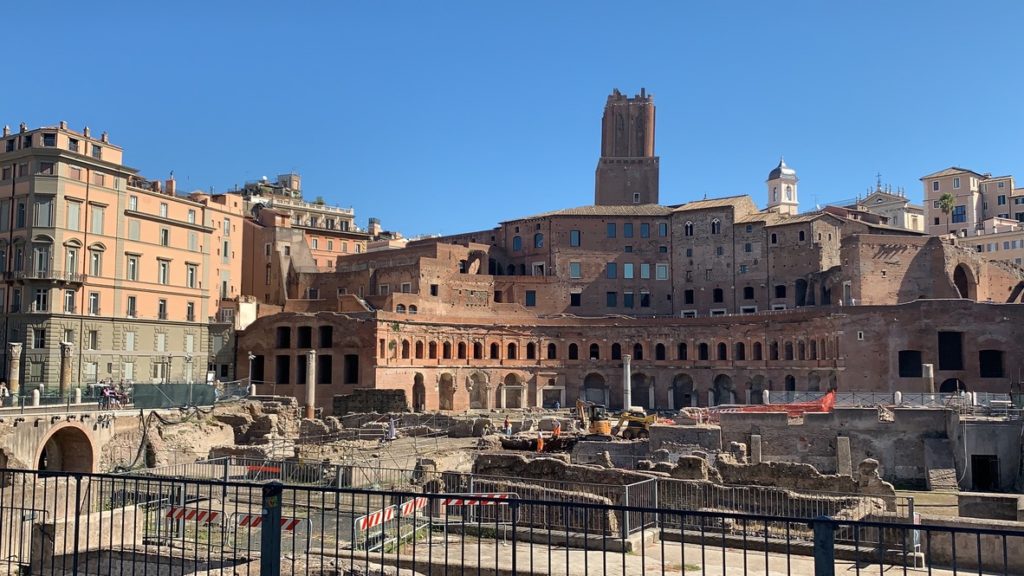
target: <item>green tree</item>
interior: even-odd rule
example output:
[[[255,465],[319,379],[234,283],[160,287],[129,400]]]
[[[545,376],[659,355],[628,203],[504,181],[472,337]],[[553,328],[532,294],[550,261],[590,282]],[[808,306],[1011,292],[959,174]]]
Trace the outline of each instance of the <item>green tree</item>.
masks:
[[[941,195],[938,200],[939,207],[942,213],[946,215],[947,227],[947,234],[949,233],[950,215],[954,207],[955,200],[952,194],[947,192]]]

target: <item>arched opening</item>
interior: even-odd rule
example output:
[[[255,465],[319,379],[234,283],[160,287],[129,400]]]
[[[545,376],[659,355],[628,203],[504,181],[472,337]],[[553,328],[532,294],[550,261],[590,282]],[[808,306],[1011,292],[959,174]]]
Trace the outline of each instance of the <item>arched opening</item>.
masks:
[[[666,360],[666,352],[665,345],[661,343],[657,343],[655,347],[655,360],[662,361]]]
[[[441,375],[439,382],[439,410],[454,410],[454,396],[455,388],[453,376],[447,373]]]
[[[403,340],[401,346],[401,355],[402,359],[410,359],[410,344],[408,340]]]
[[[584,378],[582,395],[584,400],[598,404],[607,405],[608,399],[608,389],[605,379],[602,375],[595,373],[591,373]]]
[[[473,358],[478,360],[483,358],[483,348],[482,344],[478,342],[473,342]]]
[[[687,374],[677,374],[674,378],[670,389],[671,399],[670,403],[673,409],[678,410],[682,408],[695,405],[694,386],[692,377]]]
[[[796,390],[796,382],[795,377],[791,375],[787,375],[785,378],[785,391],[791,392]]]
[[[633,349],[633,360],[643,360],[643,346],[639,343],[635,343]]]
[[[471,394],[470,397],[470,409],[489,409],[489,394],[490,386],[488,385],[486,376],[479,372],[474,372],[470,377]]]
[[[802,361],[806,359],[806,345],[802,340],[798,342],[798,359]]]
[[[956,266],[953,275],[953,282],[960,296],[958,297],[975,300],[976,298],[976,285],[974,281],[973,275],[969,269],[965,264],[961,263]]]
[[[717,346],[717,360],[723,361],[728,359],[727,350],[727,346],[724,342],[720,342]]]
[[[686,343],[679,343],[677,346],[677,360],[688,360],[688,348]]]
[[[414,376],[414,383],[412,391],[412,408],[414,412],[421,412],[425,410],[426,396],[424,381],[424,376],[420,373],[416,373]]]
[[[746,359],[745,346],[744,342],[736,342],[734,346],[734,360],[740,361],[744,361]]]
[[[753,359],[759,361],[763,359],[763,350],[761,342],[754,342],[753,347],[752,353]]]
[[[750,387],[750,395],[749,402],[752,404],[764,404],[764,391],[766,387],[765,377],[761,375],[755,375],[751,380],[749,385]]]
[[[526,359],[531,360],[536,359],[536,344],[532,342],[528,342],[526,348]]]
[[[507,359],[513,360],[517,358],[517,345],[514,343],[509,343],[507,346]]]
[[[967,387],[965,382],[957,378],[951,378],[944,381],[940,384],[939,392],[945,394],[950,394],[967,391]]]
[[[569,345],[568,354],[568,358],[571,360],[578,360],[579,354],[579,349],[577,344],[573,343]]]
[[[600,348],[598,344],[592,343],[589,348],[589,358],[592,360],[596,360],[600,359]]]
[[[442,359],[452,359],[452,346],[450,342],[444,342],[442,346]],[[436,348],[433,353],[436,354]],[[430,343],[433,345],[435,343]],[[464,347],[463,350],[464,353]]]
[[[557,346],[553,343],[549,343],[547,346],[547,359],[557,359]]]
[[[467,348],[465,342],[459,342],[457,346],[457,359],[466,359],[467,355]]]
[[[428,359],[437,359],[437,344],[434,340],[428,343]],[[450,353],[450,347],[449,350]]]
[[[415,359],[423,359],[424,353],[424,345],[422,341],[416,341],[415,346]]]
[[[621,345],[618,343],[613,343],[611,350],[611,360],[621,360],[622,354],[621,349]]]
[[[726,404],[731,404],[735,403],[735,395],[734,395],[732,379],[727,374],[720,374],[714,378],[712,390],[715,405]]]
[[[639,406],[645,409],[649,409],[653,408],[653,382],[651,378],[641,373],[635,373],[631,375],[631,402],[632,406]]]
[[[698,346],[698,360],[709,360],[709,347],[707,343],[702,342]]]
[[[489,350],[491,359],[498,359],[500,355],[500,347],[498,343],[492,343]]]
[[[787,341],[784,346],[785,352],[785,360],[794,360],[794,351],[792,342]]]
[[[518,409],[523,407],[523,386],[521,381],[516,374],[511,373],[506,375],[503,382],[503,387],[501,392],[504,396],[504,402],[503,406],[506,408]]]
[[[54,431],[43,445],[37,460],[37,467],[39,471],[92,473],[94,453],[92,443],[84,431],[74,426],[64,426]]]

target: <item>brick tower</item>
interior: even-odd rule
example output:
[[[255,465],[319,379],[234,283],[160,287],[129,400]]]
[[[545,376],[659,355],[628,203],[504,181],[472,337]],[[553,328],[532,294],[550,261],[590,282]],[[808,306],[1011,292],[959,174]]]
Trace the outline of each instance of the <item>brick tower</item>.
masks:
[[[642,88],[639,94],[631,98],[624,95],[617,89],[608,97],[602,121],[602,143],[601,154],[596,171],[595,205],[656,204],[659,200],[659,159],[655,154],[655,108],[652,97]]]

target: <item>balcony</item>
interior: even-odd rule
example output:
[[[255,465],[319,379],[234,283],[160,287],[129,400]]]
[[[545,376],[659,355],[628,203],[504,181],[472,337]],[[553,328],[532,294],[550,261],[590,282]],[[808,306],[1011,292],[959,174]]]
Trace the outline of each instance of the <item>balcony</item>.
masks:
[[[195,320],[195,314],[193,313],[188,313],[186,316],[186,320],[189,322],[194,322]]]
[[[168,316],[166,311],[162,311],[158,312],[158,319],[161,320],[167,320],[167,316]]]
[[[75,272],[65,272],[53,270],[29,270],[27,271],[18,271],[5,273],[5,278],[19,281],[32,280],[40,280],[58,282],[72,284],[81,284],[87,281],[89,275]]]

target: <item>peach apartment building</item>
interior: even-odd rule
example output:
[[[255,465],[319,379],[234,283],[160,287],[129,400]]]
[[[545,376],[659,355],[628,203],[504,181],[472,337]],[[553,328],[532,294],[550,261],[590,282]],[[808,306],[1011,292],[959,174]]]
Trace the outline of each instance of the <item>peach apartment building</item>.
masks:
[[[72,387],[107,378],[137,381],[205,381],[208,370],[223,378],[232,377],[232,319],[240,289],[244,203],[238,195],[178,194],[173,177],[165,182],[147,180],[123,163],[123,151],[104,134],[96,139],[87,128],[78,133],[61,124],[30,130],[23,124],[16,134],[6,127],[0,140],[0,372],[8,381],[51,388],[57,387],[62,357],[69,357]]]

